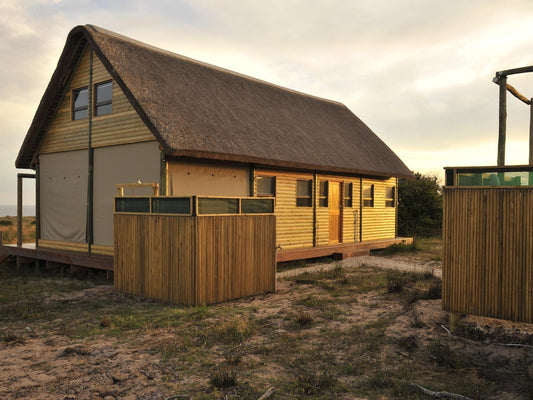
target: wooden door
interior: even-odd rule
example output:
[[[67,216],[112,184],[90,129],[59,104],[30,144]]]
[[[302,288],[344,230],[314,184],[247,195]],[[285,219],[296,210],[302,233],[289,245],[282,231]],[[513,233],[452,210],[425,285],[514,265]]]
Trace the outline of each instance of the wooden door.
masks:
[[[341,200],[340,191],[341,186],[340,182],[331,182],[330,180],[329,185],[329,243],[339,243],[341,238],[341,209],[340,205]]]

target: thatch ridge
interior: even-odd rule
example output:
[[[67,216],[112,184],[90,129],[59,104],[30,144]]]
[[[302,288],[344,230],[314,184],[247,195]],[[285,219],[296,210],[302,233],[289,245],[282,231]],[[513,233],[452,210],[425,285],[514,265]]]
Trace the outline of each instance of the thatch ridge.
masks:
[[[70,33],[58,66],[40,105],[17,159],[17,167],[29,167],[46,128],[46,121],[50,119],[50,109],[57,105],[58,91],[66,89],[61,85],[72,72],[72,63],[67,60],[75,48],[88,41],[100,59],[124,92],[140,116],[158,140],[167,154],[255,163],[281,167],[382,176],[411,176],[411,172],[391,150],[358,118],[343,104],[309,95],[184,57],[91,25],[75,27]]]

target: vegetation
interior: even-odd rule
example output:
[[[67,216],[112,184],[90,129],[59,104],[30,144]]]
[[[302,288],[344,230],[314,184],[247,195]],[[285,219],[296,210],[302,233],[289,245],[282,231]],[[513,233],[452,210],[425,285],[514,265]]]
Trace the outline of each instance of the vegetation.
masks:
[[[443,197],[442,192],[442,187],[439,185],[436,177],[425,176],[419,173],[415,173],[415,180],[407,180],[401,179],[399,184],[398,225],[398,231],[401,236],[416,236],[423,237],[440,236],[442,229]]]
[[[51,351],[37,360],[23,357],[24,368],[53,375],[54,379],[35,383],[23,390],[12,387],[0,375],[0,398],[31,398],[40,393],[49,393],[61,397],[85,393],[104,398],[110,386],[116,399],[134,393],[145,393],[143,398],[193,398],[197,399],[258,398],[272,386],[276,392],[269,399],[302,398],[324,399],[339,398],[427,398],[411,382],[433,390],[458,393],[476,399],[533,394],[528,357],[521,348],[502,346],[498,343],[531,343],[533,336],[522,333],[520,341],[511,330],[511,336],[464,323],[458,327],[459,335],[450,336],[441,326],[447,324],[446,315],[439,307],[440,280],[431,274],[381,270],[365,265],[355,268],[345,268],[338,264],[331,269],[304,273],[278,281],[278,294],[255,297],[206,307],[175,307],[115,293],[103,274],[94,272],[91,279],[75,279],[50,271],[14,273],[12,267],[0,268],[0,362],[5,370],[12,364],[14,351]],[[421,257],[429,241],[420,241],[421,250],[411,254]],[[94,384],[101,375],[111,383]]]
[[[16,243],[17,237],[17,222],[15,217],[5,216],[7,217],[0,217],[0,234],[2,235],[3,243],[8,244]],[[23,217],[23,224],[22,237],[23,243],[31,242],[35,242],[35,217]]]

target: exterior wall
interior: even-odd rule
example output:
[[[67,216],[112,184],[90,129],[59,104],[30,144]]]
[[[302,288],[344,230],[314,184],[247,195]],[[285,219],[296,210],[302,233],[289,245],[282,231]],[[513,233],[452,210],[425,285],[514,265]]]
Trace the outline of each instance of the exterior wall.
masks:
[[[168,181],[169,195],[174,196],[192,196],[196,195],[215,196],[240,196],[244,197],[249,196],[250,169],[246,166],[212,162],[194,161],[184,160],[177,158],[170,158],[168,161]]]
[[[276,176],[276,196],[275,203],[276,227],[277,245],[285,249],[304,247],[312,247],[314,242],[314,231],[313,224],[314,220],[313,211],[313,207],[296,207],[296,183],[298,179],[313,179],[313,174],[306,174],[300,173],[257,170],[255,176]],[[254,195],[256,194],[255,179],[254,180]]]
[[[268,170],[254,170],[254,177],[261,176],[276,176],[276,198],[275,205],[277,244],[283,249],[301,248],[326,245],[330,245],[329,220],[329,207],[320,207],[318,201],[320,181],[341,182],[341,243],[351,243],[379,239],[396,238],[396,219],[397,199],[395,199],[395,207],[385,207],[385,191],[387,187],[397,186],[397,177],[384,180],[345,176],[318,174],[313,174]],[[313,207],[296,207],[296,183],[298,179],[313,179]],[[374,207],[362,207],[361,192],[361,184],[374,184]],[[352,207],[344,207],[344,200],[342,192],[343,183],[352,183]],[[254,196],[257,195],[256,180],[254,178]]]
[[[374,184],[374,207],[362,207],[362,241],[378,239],[394,238],[396,235],[396,220],[397,198],[397,191],[396,189],[395,207],[385,207],[385,192],[386,188],[392,186],[397,187],[397,178],[391,178],[387,180],[370,179],[362,178],[362,186]]]
[[[323,181],[333,181],[341,183],[341,208],[342,222],[341,243],[353,243],[359,240],[359,219],[360,201],[359,203],[360,178],[331,175],[317,175],[318,182]],[[329,245],[329,207],[321,207],[317,205],[317,245]],[[343,188],[342,183],[352,183],[352,207],[344,208]],[[314,195],[318,197],[318,184]]]
[[[443,246],[443,290],[442,302],[444,310],[449,311],[533,323],[533,187],[504,186],[496,187],[480,187],[446,187],[444,191]]]
[[[123,183],[134,183],[139,179],[143,182],[160,182],[160,154],[158,142],[148,142],[98,148],[94,151],[94,199],[93,212],[94,230],[93,237],[95,245],[113,246],[113,198],[117,192],[114,184]],[[145,189],[147,192],[141,192],[142,189],[137,189],[135,195],[152,195],[152,189]]]
[[[41,246],[73,250],[72,246],[81,251],[87,251],[87,244],[80,247],[81,242],[86,244],[88,164],[89,118],[73,121],[71,113],[72,90],[89,86],[91,69],[90,62],[90,50],[86,49],[72,77],[68,90],[64,95],[58,110],[45,135],[39,151],[41,167]],[[97,253],[112,254],[113,236],[113,198],[116,192],[113,184],[135,182],[137,177],[144,182],[160,182],[160,155],[158,143],[139,116],[116,82],[113,81],[112,110],[110,114],[98,116],[92,115],[91,137],[94,150],[93,243],[92,251]],[[113,79],[94,52],[93,54],[92,77],[93,85]],[[91,101],[89,101],[89,113],[93,113]]]
[[[86,241],[87,193],[88,151],[79,150],[52,154],[45,154],[40,157],[40,196],[41,224],[41,239],[47,240],[82,243]]]
[[[77,69],[73,75],[69,89],[64,95],[56,115],[45,135],[39,151],[40,154],[72,150],[86,149],[88,146],[89,118],[73,121],[71,114],[71,99],[73,90],[79,88],[88,86],[90,79],[90,52],[88,48],[83,55]],[[156,140],[138,115],[116,82],[113,83],[112,114],[92,117],[92,141],[93,147],[97,147]],[[105,81],[112,80],[111,76],[94,53],[93,58],[93,85]]]

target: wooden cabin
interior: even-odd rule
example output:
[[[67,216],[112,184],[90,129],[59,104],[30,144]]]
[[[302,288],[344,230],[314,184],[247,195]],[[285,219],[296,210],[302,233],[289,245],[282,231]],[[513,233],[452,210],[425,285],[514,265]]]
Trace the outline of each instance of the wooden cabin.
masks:
[[[37,181],[38,248],[108,255],[113,255],[113,200],[116,184],[141,181],[158,183],[162,196],[275,196],[275,206],[278,259],[283,260],[319,256],[339,252],[350,255],[403,240],[397,237],[397,184],[400,177],[411,178],[411,172],[386,144],[344,105],[281,87],[156,48],[92,25],[76,26],[69,34],[61,56],[18,155],[16,167],[35,169]],[[138,190],[137,195],[152,194]]]

